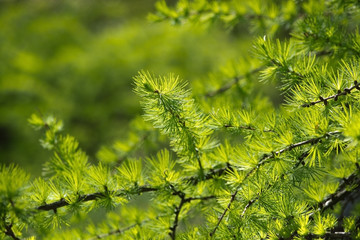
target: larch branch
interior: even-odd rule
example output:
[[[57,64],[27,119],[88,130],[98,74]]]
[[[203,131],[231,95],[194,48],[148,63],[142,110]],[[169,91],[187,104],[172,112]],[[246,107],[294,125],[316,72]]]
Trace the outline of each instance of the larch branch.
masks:
[[[247,173],[242,181],[231,196],[229,203],[219,218],[217,223],[213,230],[211,231],[210,236],[214,236],[218,227],[226,214],[235,200],[238,192],[243,182],[249,178],[252,174],[256,172],[264,165],[269,162],[270,159],[275,158],[275,156],[281,155],[283,153],[302,146],[304,145],[318,143],[321,139],[334,135],[342,133],[339,131],[335,131],[333,132],[329,132],[319,137],[292,144],[284,148],[274,152],[271,154],[265,154],[260,160],[258,164],[254,167]]]

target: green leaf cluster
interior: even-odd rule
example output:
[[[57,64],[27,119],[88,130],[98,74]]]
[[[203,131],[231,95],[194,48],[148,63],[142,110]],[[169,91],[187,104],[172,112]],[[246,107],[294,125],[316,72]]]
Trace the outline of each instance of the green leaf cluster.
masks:
[[[52,152],[53,156],[45,165],[45,175],[30,182],[25,172],[14,166],[0,167],[1,219],[0,231],[3,237],[17,239],[35,235],[45,239],[305,239],[359,239],[360,233],[359,195],[360,185],[360,127],[359,81],[360,61],[356,48],[358,30],[355,25],[360,7],[357,2],[338,1],[304,1],[295,6],[293,1],[270,1],[262,5],[260,1],[239,1],[183,1],[170,7],[162,0],[156,5],[158,12],[151,18],[157,21],[171,20],[176,23],[198,22],[219,20],[231,25],[234,30],[249,19],[254,46],[246,64],[232,62],[206,77],[188,82],[173,74],[157,75],[142,70],[134,78],[134,91],[140,99],[145,122],[135,118],[128,135],[128,139],[103,147],[98,154],[99,162],[93,163],[81,149],[74,137],[62,134],[62,123],[54,118],[32,115],[29,121],[36,129],[44,131],[41,145]],[[283,100],[278,104],[268,101],[272,98],[259,89],[262,84],[278,87],[278,91]],[[102,208],[108,210],[103,223],[90,223],[86,217]],[[139,156],[135,151],[143,144],[145,138],[153,139],[153,145]],[[259,36],[259,27],[268,34]],[[86,227],[76,225],[80,222],[85,223]]]

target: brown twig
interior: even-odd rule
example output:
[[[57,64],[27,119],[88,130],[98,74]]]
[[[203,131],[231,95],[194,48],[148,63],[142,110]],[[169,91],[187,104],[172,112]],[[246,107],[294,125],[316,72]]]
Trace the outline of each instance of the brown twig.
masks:
[[[59,208],[70,205],[70,203],[66,201],[67,200],[63,198],[58,201],[52,203],[46,204],[41,205],[36,208],[38,210],[47,211],[54,210],[54,211]],[[102,192],[98,192],[94,193],[82,195],[81,195],[77,198],[78,202],[84,202],[93,201],[99,199],[106,196],[106,194]],[[141,194],[141,193],[157,191],[159,189],[157,188],[146,186],[140,186],[135,189],[132,193],[133,194]],[[116,196],[120,196],[125,194],[125,192],[121,191],[120,192],[116,194]]]
[[[349,88],[346,88],[342,91],[340,90],[339,89],[337,94],[324,98],[320,96],[318,101],[314,101],[307,103],[301,105],[301,107],[309,107],[319,103],[324,103],[324,105],[327,105],[328,101],[334,99],[334,101],[337,101],[339,96],[344,96],[351,93],[354,89],[360,90],[360,87],[358,82],[356,81],[354,81],[354,85]]]
[[[5,235],[6,235],[14,239],[15,240],[20,240],[20,238],[18,238],[15,234],[12,229],[12,224],[8,225],[5,225],[5,233],[4,231]]]
[[[172,227],[171,225],[170,230],[171,231],[169,234],[171,238],[171,239],[175,240],[176,238],[176,230],[178,226],[179,220],[179,216],[182,208],[185,204],[195,200],[207,200],[214,199],[217,197],[215,196],[210,196],[196,197],[192,197],[186,198],[186,196],[184,192],[177,190],[176,190],[174,186],[170,184],[170,188],[171,188],[173,192],[172,195],[175,195],[181,198],[179,205],[175,207],[174,211],[175,215],[174,221]]]

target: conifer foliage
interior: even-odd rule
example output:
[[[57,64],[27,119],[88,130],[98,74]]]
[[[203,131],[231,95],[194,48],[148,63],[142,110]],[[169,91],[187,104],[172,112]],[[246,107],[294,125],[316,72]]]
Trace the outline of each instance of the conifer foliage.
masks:
[[[239,63],[230,64],[202,79],[190,83],[173,74],[159,76],[142,70],[134,79],[134,92],[140,97],[144,119],[136,118],[130,126],[128,141],[119,141],[108,147],[102,147],[98,154],[98,163],[91,163],[74,137],[64,134],[62,122],[54,118],[33,114],[29,121],[35,128],[45,132],[40,144],[54,154],[44,167],[44,176],[31,181],[28,174],[15,165],[0,166],[0,237],[6,239],[360,239],[360,38],[358,26],[360,7],[358,1],[259,1],[239,1],[181,0],[171,7],[161,0],[156,4],[157,12],[149,16],[153,21],[169,21],[174,24],[191,24],[220,25],[236,32],[240,29],[250,32],[253,39],[253,50]],[[284,99],[280,106],[272,106],[268,97],[258,91],[259,85],[277,86]],[[82,226],[77,223],[100,207],[108,210],[104,222]],[[151,143],[158,153],[145,152],[137,159],[135,151],[146,142]],[[149,202],[137,207],[135,201]]]

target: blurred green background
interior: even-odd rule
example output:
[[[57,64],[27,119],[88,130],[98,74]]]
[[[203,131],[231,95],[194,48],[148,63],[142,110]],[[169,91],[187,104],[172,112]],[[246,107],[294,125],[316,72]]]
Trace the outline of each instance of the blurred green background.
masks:
[[[0,163],[16,163],[36,175],[40,174],[42,165],[52,155],[40,147],[39,140],[41,133],[35,132],[26,121],[32,113],[51,114],[64,120],[65,131],[78,139],[81,147],[88,153],[93,161],[100,146],[124,137],[129,121],[141,112],[139,102],[132,90],[132,78],[142,69],[159,74],[174,72],[190,82],[195,79],[206,76],[208,72],[216,70],[228,60],[241,55],[240,49],[248,49],[248,41],[240,42],[226,31],[215,28],[207,29],[200,26],[172,26],[168,23],[150,23],[146,18],[147,14],[154,11],[154,0],[135,0],[131,1],[109,0],[104,1],[92,0],[76,0],[58,1],[52,0],[0,1]]]

